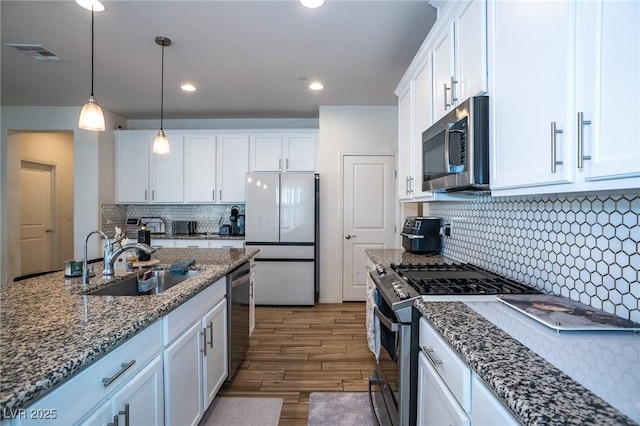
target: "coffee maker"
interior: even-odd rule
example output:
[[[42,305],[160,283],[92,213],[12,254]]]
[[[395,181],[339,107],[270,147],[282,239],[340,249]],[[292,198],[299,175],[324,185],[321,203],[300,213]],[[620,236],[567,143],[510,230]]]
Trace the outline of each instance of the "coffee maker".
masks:
[[[235,236],[240,235],[238,218],[242,215],[239,214],[239,207],[234,205],[233,207],[232,205],[229,221],[230,219],[230,235],[231,235]]]

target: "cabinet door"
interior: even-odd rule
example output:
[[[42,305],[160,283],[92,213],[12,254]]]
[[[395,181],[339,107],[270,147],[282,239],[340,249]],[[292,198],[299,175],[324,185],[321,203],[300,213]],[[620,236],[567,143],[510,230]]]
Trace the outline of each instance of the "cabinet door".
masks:
[[[469,418],[465,412],[460,406],[438,374],[429,363],[423,352],[420,352],[418,356],[418,391],[417,424],[424,426],[435,425],[433,426],[448,425],[465,426],[470,424]]]
[[[413,134],[414,139],[414,143],[411,155],[413,163],[413,175],[414,179],[411,182],[411,186],[413,198],[421,197],[432,193],[422,190],[422,179],[423,173],[422,156],[422,134],[433,122],[432,115],[433,111],[432,104],[433,97],[432,78],[431,58],[429,57],[426,64],[415,79],[415,114]]]
[[[118,133],[116,137],[116,202],[121,203],[146,203],[150,200],[149,187],[149,164],[151,148],[150,141],[150,136],[146,134],[128,134]]]
[[[164,425],[163,382],[162,358],[158,355],[138,374],[134,377],[113,397],[114,415],[119,415],[120,421],[124,421],[124,425],[143,425],[147,426],[160,425]]]
[[[221,240],[209,240],[209,248],[244,248],[245,240],[220,239]]]
[[[454,39],[453,30],[454,22],[452,21],[450,25],[449,30],[444,32],[435,42],[432,54],[433,68],[434,96],[434,120],[436,121],[443,116],[450,110],[456,99],[454,97],[455,88],[452,89],[452,85],[454,73]]]
[[[498,425],[505,426],[518,425],[520,424],[511,413],[481,380],[474,374],[472,380],[472,406],[471,410],[472,416],[472,421],[474,426],[491,426]]]
[[[183,160],[183,136],[167,133],[170,145],[170,154],[161,155],[159,154],[153,154],[152,175],[152,191],[151,202],[158,203],[182,203],[184,200],[184,176],[183,171],[184,167]]]
[[[483,93],[487,91],[487,35],[486,0],[472,0],[464,6],[456,21],[456,58],[457,70],[456,74],[455,97],[461,102],[470,97]]]
[[[172,344],[164,352],[164,387],[166,424],[196,425],[204,412],[202,401],[202,369],[200,352],[204,335],[201,331],[201,324],[198,320]]]
[[[184,167],[185,189],[185,201],[193,203],[209,203],[217,201],[216,184],[216,139],[215,135],[186,135],[184,143]]]
[[[218,201],[226,203],[243,203],[245,200],[245,182],[246,174],[249,170],[249,135],[218,135]]]
[[[152,239],[151,242],[151,246],[155,248],[171,248],[175,247],[175,240],[169,239]]]
[[[118,413],[114,414],[113,405],[111,399],[105,401],[94,410],[90,415],[84,418],[79,422],[74,424],[79,426],[104,425],[111,423],[115,424],[115,418],[118,417]]]
[[[212,402],[227,376],[228,372],[227,341],[227,299],[224,298],[202,318],[202,327],[206,335],[205,342],[205,349],[203,353],[203,393],[205,410]]]
[[[278,172],[282,170],[282,134],[257,134],[250,137],[250,168],[251,172],[264,171],[273,171]]]
[[[491,37],[490,61],[492,72],[491,82],[490,109],[491,121],[490,125],[492,140],[491,189],[510,188],[572,182],[574,178],[574,163],[572,154],[572,142],[574,138],[574,60],[573,38],[575,22],[575,1],[538,2],[520,1],[515,2],[495,0],[488,3]],[[552,122],[556,127],[557,133],[551,134]],[[561,164],[554,164],[553,155]]]
[[[179,248],[209,248],[209,243],[207,240],[187,239],[175,239],[174,242],[174,247]]]
[[[289,135],[285,134],[283,137],[283,151],[284,163],[283,167],[284,171],[293,172],[314,172],[316,169],[316,140],[317,138],[315,134],[295,135]]]
[[[591,125],[584,125],[583,154],[592,158],[583,160],[584,168],[578,170],[586,181],[625,177],[640,176],[640,101],[640,79],[638,75],[640,68],[640,3],[636,1],[600,1],[579,2],[580,9],[584,15],[578,38],[578,57],[581,64],[577,67],[578,95],[579,102],[577,109]]]
[[[414,91],[413,82],[411,82],[408,89],[399,96],[398,111],[399,130],[398,139],[398,171],[397,175],[398,185],[398,196],[400,200],[411,200],[412,196],[411,186],[415,179],[413,168],[413,156],[414,152],[413,131],[414,126],[413,123],[414,118],[413,101]]]

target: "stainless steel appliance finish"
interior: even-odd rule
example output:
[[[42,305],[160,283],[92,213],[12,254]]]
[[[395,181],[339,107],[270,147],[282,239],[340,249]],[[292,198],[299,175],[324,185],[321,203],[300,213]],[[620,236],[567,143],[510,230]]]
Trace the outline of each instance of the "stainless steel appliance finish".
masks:
[[[197,233],[197,221],[172,221],[172,234],[177,235],[189,235]]]
[[[377,306],[374,311],[380,322],[382,342],[382,330],[388,330],[397,345],[388,347],[383,345],[389,356],[398,365],[395,369],[383,368],[383,363],[379,362],[375,372],[370,377],[370,388],[371,398],[379,400],[378,406],[388,407],[387,413],[383,415],[377,414],[382,424],[386,421],[393,425],[414,425],[416,421],[417,393],[416,373],[411,371],[412,367],[417,365],[417,318],[412,306],[416,298],[434,301],[469,301],[496,300],[497,294],[534,294],[539,292],[535,289],[470,264],[462,263],[448,264],[393,264],[387,269],[380,266],[370,273],[378,295]]]
[[[401,234],[402,238],[402,245],[404,249],[411,253],[439,253],[441,246],[441,238],[440,233],[441,219],[433,217],[424,217],[408,216],[405,220]]]
[[[488,129],[489,123],[488,96],[479,96],[468,99],[433,125],[422,134],[422,162],[423,168],[422,189],[440,192],[485,192],[489,190],[489,138]]]
[[[166,233],[165,224],[161,217],[140,217],[140,223],[146,225],[148,230],[153,234],[162,234]]]
[[[228,344],[228,375],[227,380],[231,380],[238,367],[242,361],[249,346],[249,302],[250,280],[250,262],[246,262],[227,275],[227,310]]]

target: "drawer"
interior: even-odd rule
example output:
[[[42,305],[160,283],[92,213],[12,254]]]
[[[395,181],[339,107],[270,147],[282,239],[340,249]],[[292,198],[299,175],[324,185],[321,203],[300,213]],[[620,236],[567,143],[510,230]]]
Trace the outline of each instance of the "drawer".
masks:
[[[101,358],[59,386],[27,408],[27,413],[50,410],[56,410],[55,419],[42,420],[26,419],[14,423],[24,425],[50,425],[54,424],[67,425],[74,423],[135,374],[142,369],[149,360],[161,350],[161,325],[159,320],[150,326]],[[113,378],[112,382],[106,387],[103,378]]]
[[[163,317],[162,321],[163,325],[162,338],[165,346],[171,343],[177,337],[185,331],[194,321],[198,320],[210,309],[226,296],[226,277],[223,277],[214,283],[170,313]]]
[[[419,344],[421,349],[425,354],[430,363],[435,369],[465,411],[470,412],[471,408],[471,370],[462,360],[458,355],[428,322],[425,318],[421,318],[419,329]]]
[[[223,239],[219,240],[210,240],[209,243],[209,247],[212,248],[244,248],[244,245],[245,241],[243,240],[228,240]]]

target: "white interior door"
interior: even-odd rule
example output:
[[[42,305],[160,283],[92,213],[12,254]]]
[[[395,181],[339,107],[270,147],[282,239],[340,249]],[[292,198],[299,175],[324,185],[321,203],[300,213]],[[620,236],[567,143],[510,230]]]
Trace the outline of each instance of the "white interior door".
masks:
[[[386,155],[366,156],[345,155],[343,159],[343,263],[342,285],[344,301],[364,301],[366,296],[366,249],[375,249],[390,248],[394,246],[394,213],[395,209],[394,174],[394,157]]]
[[[53,225],[52,208],[53,172],[51,166],[30,162],[23,161],[21,167],[21,251],[20,255],[21,262],[20,275],[51,270],[53,258],[52,253]]]

